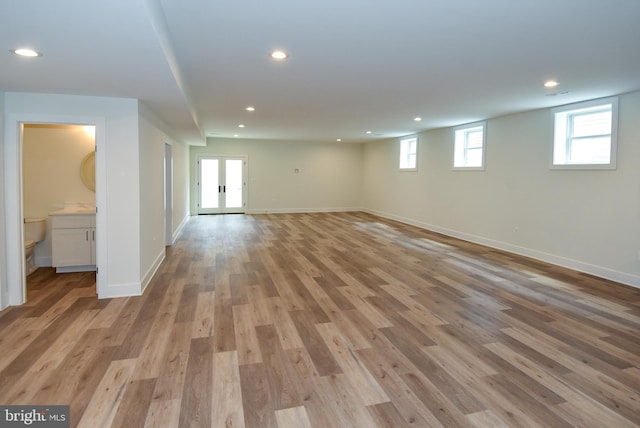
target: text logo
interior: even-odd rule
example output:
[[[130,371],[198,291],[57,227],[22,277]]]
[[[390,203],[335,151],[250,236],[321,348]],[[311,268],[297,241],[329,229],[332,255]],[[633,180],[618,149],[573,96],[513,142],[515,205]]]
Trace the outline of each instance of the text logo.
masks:
[[[69,406],[0,406],[0,428],[26,427],[47,428],[66,428],[70,427],[69,414]]]

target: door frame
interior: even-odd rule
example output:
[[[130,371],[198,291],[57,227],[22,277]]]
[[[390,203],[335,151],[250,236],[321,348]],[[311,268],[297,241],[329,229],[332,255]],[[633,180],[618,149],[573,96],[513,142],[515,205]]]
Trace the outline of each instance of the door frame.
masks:
[[[199,155],[196,160],[196,165],[197,175],[196,180],[197,186],[197,211],[198,215],[205,214],[222,214],[245,213],[247,208],[248,194],[248,156],[244,155],[240,155],[236,156],[232,155]],[[224,179],[225,166],[224,163],[227,160],[243,160],[242,180],[243,184],[242,195],[242,208],[225,209],[223,198],[219,198],[219,207],[216,209],[208,209],[208,212],[201,212],[201,200],[202,196],[200,183],[201,179],[201,159],[218,159],[220,163],[218,168],[219,182],[221,186],[225,186]]]

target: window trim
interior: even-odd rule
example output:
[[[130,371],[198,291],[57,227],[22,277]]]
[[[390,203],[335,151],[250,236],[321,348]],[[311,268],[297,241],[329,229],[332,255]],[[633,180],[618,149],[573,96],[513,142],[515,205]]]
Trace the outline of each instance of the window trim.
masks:
[[[487,129],[487,121],[480,121],[478,122],[469,123],[457,126],[453,128],[453,148],[452,169],[455,171],[484,171],[486,164]],[[479,127],[482,127],[482,145],[481,149],[482,153],[480,166],[455,166],[456,156],[456,134],[460,131],[468,130]],[[462,149],[466,151],[467,149]]]
[[[417,134],[413,135],[410,135],[399,138],[399,158],[398,165],[399,171],[404,172],[418,171],[418,153],[419,139]],[[402,156],[402,148],[403,142],[409,140],[415,140],[415,166],[413,167],[405,168],[401,166]]]
[[[556,170],[613,170],[617,169],[618,124],[618,96],[590,100],[556,107],[550,110],[551,128],[551,150],[549,162],[549,169]],[[556,114],[580,110],[593,107],[602,106],[607,104],[611,104],[611,133],[610,156],[609,163],[555,163],[555,159],[556,143],[555,139],[556,133]],[[566,138],[563,145],[564,150],[566,150],[567,143]]]

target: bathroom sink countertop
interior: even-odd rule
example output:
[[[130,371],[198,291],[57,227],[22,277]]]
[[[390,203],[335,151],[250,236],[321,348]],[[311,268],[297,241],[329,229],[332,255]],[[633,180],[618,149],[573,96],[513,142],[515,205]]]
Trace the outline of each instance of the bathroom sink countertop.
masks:
[[[96,211],[95,208],[77,207],[78,208],[74,207],[75,208],[66,208],[59,210],[53,211],[48,214],[52,215],[74,215],[91,214],[95,214]]]

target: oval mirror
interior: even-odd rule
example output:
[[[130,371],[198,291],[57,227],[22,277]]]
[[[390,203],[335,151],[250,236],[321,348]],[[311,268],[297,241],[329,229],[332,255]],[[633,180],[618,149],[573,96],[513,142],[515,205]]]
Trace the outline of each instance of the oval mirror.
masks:
[[[91,152],[85,156],[81,163],[80,169],[80,173],[81,179],[84,185],[91,191],[95,192],[95,152]]]

